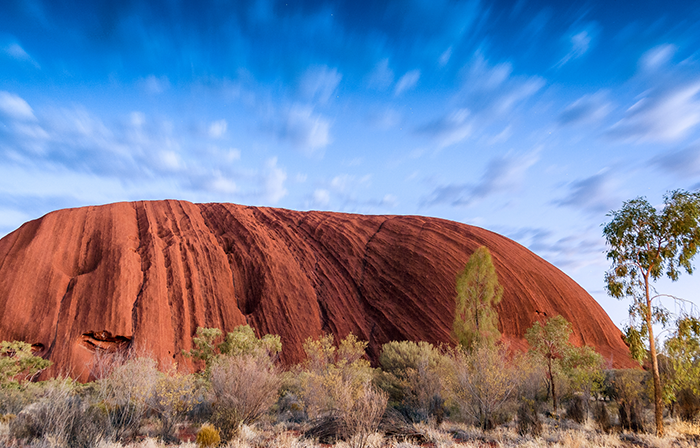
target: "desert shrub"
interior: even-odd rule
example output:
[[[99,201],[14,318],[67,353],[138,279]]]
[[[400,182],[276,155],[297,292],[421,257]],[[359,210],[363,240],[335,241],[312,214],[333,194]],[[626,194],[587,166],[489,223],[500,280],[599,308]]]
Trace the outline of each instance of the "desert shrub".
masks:
[[[160,423],[160,438],[168,443],[177,441],[175,434],[176,425],[185,418],[186,414],[192,410],[199,398],[199,393],[194,376],[180,373],[173,367],[170,371],[158,374],[153,393],[149,401],[150,408],[156,415]]]
[[[580,424],[584,423],[587,418],[587,412],[586,405],[582,396],[575,395],[570,399],[568,401],[566,409],[566,414],[568,418]]]
[[[367,360],[363,359],[367,343],[359,340],[351,333],[335,348],[333,336],[328,335],[316,340],[310,338],[305,341],[303,347],[307,355],[307,359],[301,371],[297,372],[296,381],[307,417],[313,420],[329,413],[336,413],[340,410],[348,409],[352,401],[362,393],[366,384],[372,381],[374,372]]]
[[[453,357],[454,376],[452,383],[452,396],[463,415],[469,418],[475,424],[485,430],[491,429],[496,425],[508,419],[509,408],[513,406],[516,398],[520,380],[516,359],[509,359],[506,347],[502,346],[482,345],[468,352],[459,349],[454,352]]]
[[[208,328],[198,327],[193,342],[194,348],[187,352],[182,351],[185,356],[204,361],[206,367],[205,374],[209,372],[211,366],[218,357],[247,355],[262,351],[266,352],[271,358],[275,357],[282,349],[281,341],[279,335],[265,335],[261,338],[257,338],[253,329],[248,325],[241,325],[222,337],[222,331],[217,328]]]
[[[695,420],[700,413],[700,397],[696,396],[688,387],[680,390],[676,393],[676,397],[679,415],[682,420],[690,422]]]
[[[277,400],[280,383],[280,376],[267,352],[257,351],[248,354],[236,356],[223,356],[216,359],[212,364],[210,374],[211,385],[214,398],[212,421],[220,429],[223,440],[228,441],[237,433],[240,425],[253,423],[270,410]]]
[[[542,434],[542,423],[539,414],[539,403],[534,400],[522,399],[517,412],[517,430],[520,435],[525,435],[529,434],[536,437]]]
[[[220,435],[218,430],[213,425],[209,424],[204,424],[197,433],[195,442],[198,447],[203,447],[205,448],[218,446],[221,441]]]
[[[394,341],[383,345],[379,361],[382,370],[376,381],[381,388],[389,394],[390,404],[401,411],[404,415],[413,421],[424,421],[431,417],[435,418],[439,423],[444,417],[445,380],[449,373],[450,365],[450,360],[431,344],[426,342]]]
[[[49,381],[44,385],[42,393],[38,401],[26,407],[10,424],[10,433],[15,438],[29,442],[35,440],[51,440],[54,447],[92,448],[102,439],[107,437],[107,427],[104,414],[94,407],[89,405],[88,401],[79,395],[76,390],[77,386],[69,378]]]
[[[153,396],[159,373],[156,366],[156,361],[150,358],[141,357],[127,361],[121,365],[114,367],[108,377],[98,381],[96,385],[96,391],[98,403],[98,407],[106,416],[112,437],[116,440],[122,440],[131,437],[139,430],[146,413],[149,409],[149,404]]]
[[[37,400],[37,394],[40,393],[41,386],[36,383],[26,383],[24,384],[14,383],[0,386],[0,414],[17,414],[25,407]]]
[[[360,393],[352,401],[350,407],[344,411],[341,415],[344,427],[344,435],[354,448],[364,448],[370,435],[374,434],[378,429],[387,406],[388,397],[386,393],[377,390],[369,383],[364,384]]]
[[[593,408],[593,418],[595,423],[599,430],[605,433],[610,433],[612,430],[612,425],[610,415],[608,411],[607,406],[605,402],[599,402]]]
[[[644,432],[644,422],[642,412],[644,406],[648,399],[645,393],[645,380],[648,374],[640,370],[630,369],[612,370],[606,373],[606,393],[617,402],[618,406],[619,422],[621,427],[627,430],[638,432]]]

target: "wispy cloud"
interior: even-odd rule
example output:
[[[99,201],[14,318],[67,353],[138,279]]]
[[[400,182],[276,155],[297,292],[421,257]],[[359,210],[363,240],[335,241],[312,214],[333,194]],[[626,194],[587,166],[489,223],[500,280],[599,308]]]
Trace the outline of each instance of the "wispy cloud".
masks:
[[[336,68],[330,68],[327,66],[317,66],[310,68],[304,73],[299,82],[299,93],[305,101],[312,103],[318,103],[322,104],[327,103],[334,93],[343,78]]]
[[[668,173],[686,178],[700,176],[700,144],[696,144],[679,150],[667,152],[665,151],[651,159],[650,163]]]
[[[537,76],[530,76],[514,75],[512,64],[508,62],[499,63],[493,66],[481,53],[477,53],[470,64],[465,67],[465,73],[458,99],[463,105],[477,115],[502,116],[509,113],[517,106],[531,97],[541,89],[545,83],[543,79]]]
[[[434,189],[430,195],[422,200],[422,205],[429,206],[440,204],[448,204],[454,206],[469,206],[478,201],[494,195],[517,190],[523,183],[527,170],[538,161],[539,157],[537,151],[522,155],[508,154],[504,156],[494,157],[488,164],[480,180],[476,184],[456,183],[440,186]]]
[[[583,26],[578,26],[571,30],[565,37],[567,52],[556,65],[556,67],[561,67],[571,61],[579,58],[585,55],[594,45],[599,33],[599,26],[595,23],[590,23]]]
[[[37,68],[40,68],[40,66],[25,50],[21,45],[15,42],[7,43],[2,50],[6,54],[12,58],[18,61],[30,63],[32,65]]]
[[[405,92],[414,88],[417,84],[420,78],[421,73],[420,70],[411,70],[403,75],[397,82],[395,88],[394,92],[395,96],[399,96]]]
[[[600,92],[583,96],[567,106],[560,114],[558,120],[561,125],[576,125],[586,123],[598,122],[607,116],[612,109],[611,103],[607,98],[607,92]]]
[[[331,124],[330,120],[320,114],[315,112],[311,106],[298,104],[295,104],[277,113],[272,122],[271,127],[274,134],[279,140],[289,143],[307,155],[314,155],[332,142],[332,138],[330,132]]]
[[[26,101],[17,95],[4,91],[0,91],[0,113],[12,119],[23,120],[36,120],[32,109]]]
[[[606,170],[589,177],[575,181],[570,185],[568,194],[565,197],[554,202],[557,205],[570,207],[595,214],[599,214],[607,212],[617,207],[621,202],[618,185],[610,170]]]
[[[384,59],[377,63],[367,77],[367,85],[371,88],[379,90],[386,90],[394,83],[394,72],[389,66],[389,59]]]
[[[636,79],[642,92],[627,110],[623,118],[609,128],[608,133],[612,138],[636,142],[659,142],[663,143],[679,141],[688,136],[700,123],[700,77],[697,72],[689,69],[687,63],[672,67],[671,60],[676,48],[667,44],[650,49],[639,59],[640,71]]]
[[[460,109],[428,123],[416,129],[417,133],[426,135],[434,139],[441,148],[447,147],[460,142],[467,138],[472,132],[473,120],[468,109]]]
[[[164,76],[157,77],[154,75],[150,75],[145,78],[138,81],[139,87],[144,91],[149,94],[156,95],[160,94],[164,92],[170,88],[170,82],[167,76],[163,75]]]

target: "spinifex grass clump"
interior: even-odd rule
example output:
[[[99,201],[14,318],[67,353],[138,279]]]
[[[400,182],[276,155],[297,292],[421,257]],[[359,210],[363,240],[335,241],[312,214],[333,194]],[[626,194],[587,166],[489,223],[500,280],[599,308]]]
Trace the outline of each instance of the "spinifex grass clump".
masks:
[[[195,440],[197,447],[205,448],[218,446],[220,444],[221,440],[218,429],[212,425],[207,423],[201,427],[196,436],[196,440]]]

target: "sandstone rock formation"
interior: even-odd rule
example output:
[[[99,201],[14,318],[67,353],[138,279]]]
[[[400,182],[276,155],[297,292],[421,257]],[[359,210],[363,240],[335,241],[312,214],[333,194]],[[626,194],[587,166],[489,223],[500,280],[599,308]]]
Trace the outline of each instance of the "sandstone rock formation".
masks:
[[[424,340],[433,343],[452,342],[451,327],[454,314],[455,278],[474,249],[483,244],[490,249],[505,294],[498,308],[501,331],[515,347],[525,349],[524,332],[536,320],[559,313],[574,324],[573,343],[591,345],[615,366],[632,366],[620,332],[599,305],[576,283],[552,265],[515,242],[487,230],[441,219],[416,216],[370,216],[323,212],[306,212],[225,204],[197,204],[169,201],[122,203],[56,211],[28,223],[0,240],[0,340],[22,340],[32,343],[37,353],[55,362],[52,369],[87,380],[95,352],[122,350],[130,346],[156,355],[162,364],[175,361],[183,367],[191,364],[180,352],[189,349],[197,326],[218,327],[226,331],[247,322],[260,334],[280,334],[283,344],[282,362],[289,364],[303,360],[302,341],[328,332],[342,338],[350,332],[369,342],[368,356],[376,361],[381,345],[392,340]]]

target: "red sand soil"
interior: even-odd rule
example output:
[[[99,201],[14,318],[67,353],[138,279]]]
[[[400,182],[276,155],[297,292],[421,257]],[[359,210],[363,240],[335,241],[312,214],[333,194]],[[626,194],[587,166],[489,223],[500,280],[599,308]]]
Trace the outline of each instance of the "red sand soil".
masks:
[[[572,343],[591,345],[616,367],[634,366],[619,331],[592,297],[564,273],[512,240],[480,228],[435,218],[415,216],[371,216],[325,212],[306,212],[215,203],[199,204],[172,200],[151,202],[120,203],[55,211],[28,223],[0,240],[0,340],[22,340],[32,343],[37,353],[53,361],[51,374],[64,373],[86,380],[96,351],[117,350],[130,346],[156,356],[163,367],[173,361],[187,368],[192,363],[180,353],[190,349],[197,326],[217,327],[227,331],[247,322],[260,334],[280,334],[283,345],[282,360],[286,365],[303,361],[302,341],[330,332],[340,339],[351,332],[369,343],[368,354],[376,362],[382,344],[394,340],[423,340],[433,343],[455,343],[451,335],[456,276],[477,246],[489,247],[505,294],[498,308],[500,330],[515,348],[525,349],[524,332],[534,321],[560,314],[573,323]]]

